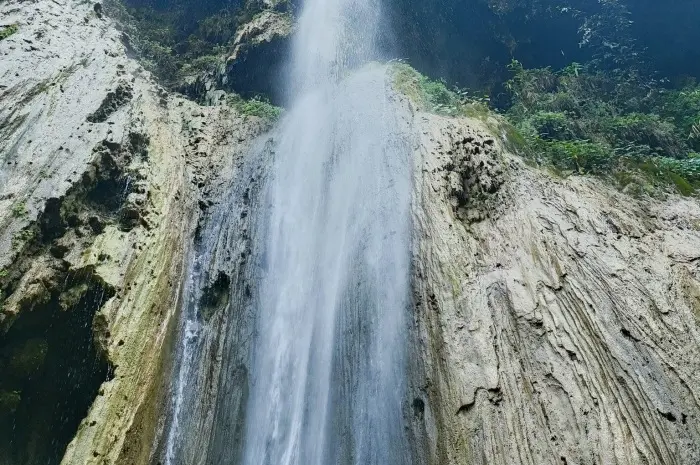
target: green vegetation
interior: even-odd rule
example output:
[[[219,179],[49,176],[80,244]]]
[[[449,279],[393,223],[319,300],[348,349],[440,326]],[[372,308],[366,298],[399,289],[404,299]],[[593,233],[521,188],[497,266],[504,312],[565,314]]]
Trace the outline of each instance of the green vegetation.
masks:
[[[33,229],[23,229],[13,235],[12,242],[12,248],[16,250],[20,248],[25,244],[30,241],[35,237],[36,233]]]
[[[158,2],[146,2],[139,0],[108,0],[105,5],[107,13],[118,20],[129,35],[130,43],[140,56],[145,67],[158,76],[166,85],[175,86],[181,84],[185,78],[216,69],[223,61],[240,26],[248,21],[259,12],[261,3],[255,2],[242,2],[244,6],[237,6],[228,2],[194,2],[190,0],[175,0],[166,3]]]
[[[614,180],[620,187],[636,193],[652,193],[661,188],[671,188],[684,195],[692,195],[700,185],[700,94],[700,88],[690,84],[680,90],[666,90],[654,82],[640,83],[640,78],[629,73],[610,73],[596,70],[593,66],[574,63],[559,71],[548,68],[526,69],[514,59],[509,68],[513,76],[503,85],[511,99],[510,106],[500,114],[488,106],[488,97],[472,97],[468,91],[455,88],[450,90],[444,81],[431,80],[405,63],[397,63],[392,66],[393,83],[396,90],[408,96],[420,110],[451,116],[468,116],[482,120],[497,133],[502,134],[511,151],[522,154],[540,165],[552,168],[561,175],[584,174],[603,176]]]
[[[24,202],[19,202],[15,204],[14,204],[11,209],[11,213],[13,217],[17,218],[26,216],[28,213],[26,205]]]
[[[394,88],[399,92],[409,97],[419,110],[450,116],[460,115],[484,119],[490,112],[487,105],[488,97],[472,97],[467,90],[457,88],[449,90],[444,80],[433,80],[423,75],[406,63],[399,62],[392,65],[391,70]]]
[[[276,121],[281,116],[283,109],[272,104],[267,100],[260,96],[255,97],[251,99],[245,99],[235,94],[229,94],[227,97],[227,104],[234,108],[243,115],[258,117],[271,121]]]
[[[505,114],[525,140],[528,153],[539,163],[551,166],[563,173],[592,174],[612,177],[623,187],[644,178],[644,190],[649,191],[651,187],[671,186],[684,195],[692,195],[700,184],[700,161],[696,154],[700,142],[695,135],[695,124],[700,118],[700,88],[690,85],[681,90],[666,90],[653,80],[643,82],[636,72],[604,72],[589,64],[584,66],[575,63],[557,72],[549,68],[526,69],[516,59],[509,65],[513,77],[504,84],[511,98],[511,105]],[[644,176],[628,176],[632,171]]]
[[[413,102],[420,110],[451,115],[455,115],[459,113],[458,106],[459,102],[455,93],[449,91],[444,82],[440,81],[434,81],[421,74],[409,65],[404,63],[397,63],[392,66],[393,82],[396,90],[410,98]]]
[[[698,76],[698,14],[692,1],[676,2],[672,8],[661,2],[622,0],[467,0],[424,1],[418,9],[416,0],[391,0],[387,12],[399,34],[430,45],[403,49],[399,52],[422,71],[446,78],[446,81],[431,81],[406,68],[397,70],[395,81],[397,89],[409,95],[420,109],[446,114],[468,114],[492,123],[494,119],[499,122],[499,133],[507,138],[512,150],[521,152],[533,161],[563,174],[589,174],[610,178],[628,191],[651,192],[669,188],[689,196],[700,186],[697,155],[700,151],[700,87],[691,76]],[[488,114],[484,105],[463,108],[463,92],[453,90],[450,97],[447,82],[470,86],[492,96]],[[501,114],[492,119],[493,111]]]
[[[13,24],[2,27],[0,27],[0,41],[5,39],[16,33],[19,29],[17,25],[16,24]]]
[[[395,88],[409,97],[420,110],[448,116],[469,116],[483,121],[506,139],[510,149],[562,174],[587,174],[608,177],[629,190],[652,192],[658,187],[670,187],[686,195],[694,193],[700,182],[698,154],[700,150],[700,87],[689,76],[697,75],[693,60],[666,60],[662,54],[648,51],[668,48],[660,35],[650,34],[654,17],[663,21],[663,33],[680,39],[683,50],[668,50],[677,56],[696,53],[691,34],[669,27],[693,12],[689,6],[672,11],[653,2],[642,4],[628,0],[507,0],[431,1],[418,10],[416,0],[391,0],[387,5],[387,19],[395,32],[428,45],[397,51],[428,72],[441,73],[447,80],[431,80],[401,61],[392,67]],[[125,25],[131,44],[147,65],[168,86],[186,90],[187,79],[221,67],[241,26],[261,12],[263,2],[196,2],[192,0],[109,0],[105,7]],[[283,111],[260,96],[247,101],[236,95],[227,96],[227,103],[242,114],[275,121]],[[290,13],[294,2],[284,1],[274,7],[276,11]],[[480,90],[471,92],[451,85],[456,81]]]

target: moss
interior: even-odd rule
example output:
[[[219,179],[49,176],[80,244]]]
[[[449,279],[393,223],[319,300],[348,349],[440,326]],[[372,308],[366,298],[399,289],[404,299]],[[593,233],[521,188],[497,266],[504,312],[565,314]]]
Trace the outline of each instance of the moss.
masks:
[[[468,91],[460,89],[449,90],[444,81],[433,80],[423,75],[407,64],[399,62],[392,65],[391,70],[393,86],[396,91],[408,97],[419,110],[449,116],[466,116],[486,120],[491,113],[487,105],[488,97],[477,98],[469,95]]]
[[[676,187],[678,191],[681,195],[688,196],[695,194],[695,189],[685,178],[680,175],[676,173],[670,172],[668,175],[671,180]]]
[[[36,235],[36,231],[31,228],[27,228],[29,229],[24,229],[14,234],[12,238],[12,248],[16,250],[20,248],[33,239]]]
[[[420,110],[428,110],[428,105],[427,98],[421,86],[422,75],[408,65],[403,63],[399,63],[392,66],[393,84],[395,90],[409,98]]]
[[[67,310],[76,306],[89,290],[88,283],[82,282],[62,292],[59,297],[59,303],[62,309]]]
[[[40,277],[41,290],[33,291],[35,282],[23,287],[15,285],[11,295],[34,301],[31,311],[19,311],[9,324],[2,328],[3,336],[0,341],[0,412],[4,403],[7,407],[5,421],[0,423],[0,451],[9,454],[14,458],[10,463],[59,463],[67,445],[74,436],[80,422],[84,418],[102,383],[110,379],[113,369],[96,345],[92,325],[95,314],[116,292],[100,278],[92,267],[70,270],[57,261],[47,267],[55,274]],[[76,293],[70,308],[66,308],[61,300],[63,287],[67,285],[86,291]]]
[[[504,140],[507,149],[513,153],[520,154],[525,154],[528,149],[528,141],[519,130],[508,121],[502,118],[500,128],[499,128]]]
[[[104,5],[108,15],[117,19],[130,37],[130,44],[140,57],[146,68],[160,78],[165,85],[176,88],[184,84],[187,78],[199,72],[211,71],[217,63],[225,58],[240,27],[260,12],[262,2],[247,1],[243,2],[145,2],[134,0],[107,0]]]
[[[479,102],[470,102],[462,105],[461,109],[461,113],[466,116],[472,118],[478,119],[482,121],[486,121],[493,113],[486,104]]]
[[[0,28],[0,41],[5,39],[18,32],[19,28],[17,24],[12,24]]]
[[[398,63],[393,65],[391,70],[393,77],[393,82],[395,90],[405,95],[412,100],[415,105],[421,110],[440,114],[455,115],[459,113],[459,100],[456,94],[452,91],[448,90],[444,82],[431,80],[417,71],[407,64],[403,63]]]

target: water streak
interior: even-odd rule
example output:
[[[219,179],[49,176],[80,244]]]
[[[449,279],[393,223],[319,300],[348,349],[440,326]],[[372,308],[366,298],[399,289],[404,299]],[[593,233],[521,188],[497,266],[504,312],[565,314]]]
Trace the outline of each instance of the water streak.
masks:
[[[381,21],[380,5],[374,0],[306,0],[291,59],[290,108],[276,130],[263,188],[255,199],[242,184],[233,185],[230,204],[218,210],[203,233],[204,239],[193,270],[210,268],[208,272],[193,272],[180,355],[184,359],[176,376],[172,416],[164,454],[166,465],[225,463],[251,465],[404,465],[411,462],[404,436],[403,403],[405,383],[406,313],[409,303],[411,152],[402,131],[387,77],[387,67],[369,61],[377,59],[376,44]],[[206,322],[198,309],[204,285],[210,285],[223,250],[228,257],[241,242],[232,238],[243,227],[242,218],[250,221],[252,248],[244,264],[227,271],[234,278],[227,308]],[[245,335],[247,308],[252,316],[250,339]],[[244,215],[232,206],[244,196]],[[250,167],[239,183],[255,179]],[[243,293],[237,286],[250,284],[250,292]],[[247,201],[255,202],[248,218]],[[210,360],[220,354],[221,362]]]
[[[287,117],[281,132],[272,188],[267,257],[268,272],[260,288],[259,339],[254,365],[254,382],[248,418],[246,464],[323,464],[328,463],[387,464],[398,463],[389,454],[398,454],[402,426],[401,403],[404,373],[404,318],[408,294],[409,206],[410,193],[408,149],[400,137],[391,102],[387,96],[385,67],[368,66],[342,81],[305,96]]]

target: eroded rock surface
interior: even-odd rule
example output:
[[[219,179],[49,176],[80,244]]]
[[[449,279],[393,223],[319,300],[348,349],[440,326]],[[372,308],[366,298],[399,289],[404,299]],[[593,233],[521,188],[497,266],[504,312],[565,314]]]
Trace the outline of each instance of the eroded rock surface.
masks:
[[[419,453],[431,464],[692,464],[700,462],[700,406],[697,401],[700,387],[700,300],[700,207],[696,199],[637,200],[611,189],[598,180],[583,178],[555,179],[506,154],[481,122],[417,114],[415,121],[417,135],[414,263],[415,299],[414,328],[419,342],[413,353],[414,392],[413,415]]]
[[[203,107],[168,93],[158,86],[136,61],[128,58],[119,32],[92,2],[71,1],[7,2],[0,4],[2,23],[17,24],[17,32],[0,43],[0,371],[0,463],[13,465],[43,463],[84,464],[148,463],[169,375],[169,345],[176,325],[183,274],[199,216],[211,206],[212,194],[235,173],[235,161],[250,139],[266,126],[258,118],[242,118],[227,106]]]
[[[227,318],[224,308],[248,308],[245,267],[253,238],[246,236],[251,199],[264,173],[256,171],[231,208],[214,206],[237,174],[249,140],[267,126],[257,118],[242,118],[225,106],[203,107],[163,91],[127,53],[118,32],[93,4],[77,1],[10,2],[0,3],[3,24],[17,24],[18,32],[0,42],[0,392],[0,464],[145,464],[152,460],[154,438],[163,432],[158,421],[170,378],[172,346],[187,264],[202,215],[238,213],[220,242],[235,253],[211,258],[212,275],[201,298],[204,319],[235,333],[235,348],[212,337],[206,355],[216,359],[233,353],[243,361],[249,349],[247,327]],[[504,153],[502,142],[480,121],[406,112],[405,125],[415,147],[414,250],[414,299],[410,397],[407,402],[417,455],[429,464],[699,464],[700,384],[700,207],[696,199],[636,200],[589,178],[555,179]],[[216,428],[214,397],[206,391],[221,376],[230,382],[218,408],[243,412],[248,377],[242,361],[234,372],[202,372],[201,415],[190,425],[218,444],[239,443],[241,428]],[[246,40],[275,38],[253,30]],[[192,460],[203,455],[193,443]]]
[[[262,95],[269,97],[275,104],[284,101],[285,81],[279,77],[284,76],[287,56],[294,28],[294,20],[291,12],[283,2],[261,2],[261,11],[240,27],[226,54],[221,57],[221,62],[216,69],[206,73],[191,76],[179,90],[194,99],[204,102],[216,101],[223,90],[235,92],[248,97]]]

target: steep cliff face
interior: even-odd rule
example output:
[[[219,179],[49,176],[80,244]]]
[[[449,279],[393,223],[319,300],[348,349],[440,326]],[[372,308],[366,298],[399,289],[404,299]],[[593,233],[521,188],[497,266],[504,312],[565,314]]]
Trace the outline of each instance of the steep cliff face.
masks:
[[[695,199],[636,200],[611,189],[596,180],[581,178],[559,179],[530,168],[503,151],[502,146],[479,121],[457,120],[421,114],[416,116],[419,138],[415,179],[415,330],[419,343],[413,356],[415,389],[414,414],[421,449],[432,464],[597,464],[691,464],[700,461],[699,403],[699,302],[700,209]]]
[[[217,445],[240,442],[240,429],[217,428],[226,422],[209,414],[217,409],[240,413],[247,394],[246,362],[250,327],[228,318],[222,307],[246,309],[237,318],[251,320],[245,268],[250,191],[243,186],[233,199],[224,194],[231,180],[250,174],[238,172],[251,140],[268,127],[262,119],[242,116],[227,106],[202,106],[164,91],[128,54],[119,33],[95,3],[50,1],[0,3],[1,24],[16,25],[16,31],[0,43],[0,464],[150,464],[171,380],[173,343],[198,224],[205,215],[238,214],[222,234],[220,243],[243,254],[211,258],[211,270],[233,270],[231,276],[212,273],[211,294],[202,295],[211,324],[235,335],[225,342],[207,333],[202,357],[219,358],[230,353],[241,359],[234,374],[218,368],[200,373],[197,396],[202,414],[188,426],[200,429]],[[698,387],[700,383],[700,206],[695,198],[635,199],[587,177],[558,178],[527,166],[503,149],[506,145],[493,124],[410,111],[402,103],[401,118],[415,150],[412,337],[409,398],[406,402],[417,455],[429,464],[641,464],[692,464],[700,462]],[[263,159],[250,183],[254,193],[265,172]],[[208,394],[221,376],[227,380],[220,397]],[[202,457],[197,444],[186,443],[189,459]],[[253,30],[250,35],[266,42],[264,31]],[[212,204],[231,201],[231,209]]]
[[[82,2],[10,2],[0,5],[2,22],[14,25],[15,33],[0,42],[0,344],[0,464],[56,463],[68,463],[147,463],[157,424],[163,388],[168,386],[168,346],[176,321],[185,262],[199,216],[210,206],[209,193],[234,172],[234,161],[249,139],[266,126],[259,118],[242,117],[226,106],[202,107],[163,91],[128,54],[114,25],[102,15],[101,5]]]

